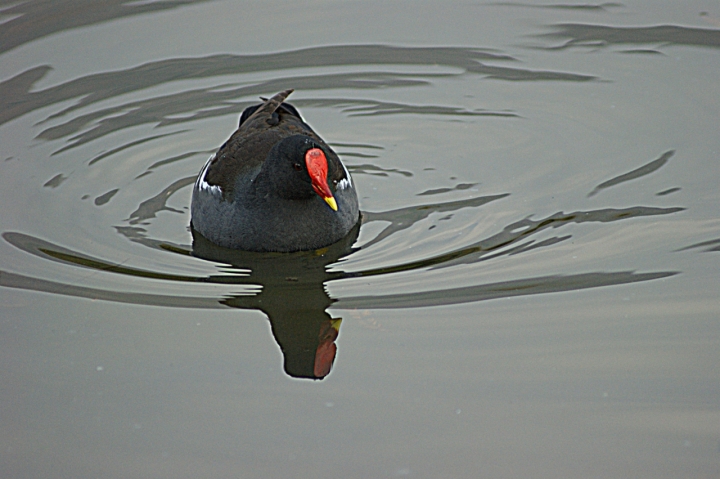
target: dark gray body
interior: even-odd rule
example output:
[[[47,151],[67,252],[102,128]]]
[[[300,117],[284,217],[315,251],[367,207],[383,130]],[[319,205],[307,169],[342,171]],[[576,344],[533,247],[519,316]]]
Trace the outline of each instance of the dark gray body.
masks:
[[[289,92],[282,92],[261,105],[251,114],[244,113],[240,127],[202,169],[194,186],[191,209],[193,229],[212,242],[223,247],[252,251],[272,251],[285,252],[318,249],[336,242],[346,236],[359,219],[358,199],[351,177],[335,153],[297,114],[295,109],[281,104]],[[288,171],[290,165],[298,166],[293,158],[311,147],[323,149],[328,163],[328,185],[337,203],[338,210],[334,212],[323,199],[313,191],[307,173]],[[277,150],[282,143],[289,146],[282,151]]]

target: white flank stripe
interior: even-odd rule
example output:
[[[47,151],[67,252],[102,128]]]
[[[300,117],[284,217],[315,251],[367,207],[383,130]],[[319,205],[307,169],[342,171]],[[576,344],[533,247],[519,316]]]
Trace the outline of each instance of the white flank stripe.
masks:
[[[350,175],[347,169],[343,163],[341,161],[341,164],[345,173],[345,178],[344,178],[338,183],[337,188],[342,189],[349,188],[347,187],[352,187],[352,183]]]
[[[214,195],[222,195],[222,191],[220,187],[216,185],[210,185],[205,179],[206,174],[209,167],[212,161],[215,157],[214,153],[207,161],[200,173],[196,182],[196,188],[200,191],[204,192],[208,192]]]

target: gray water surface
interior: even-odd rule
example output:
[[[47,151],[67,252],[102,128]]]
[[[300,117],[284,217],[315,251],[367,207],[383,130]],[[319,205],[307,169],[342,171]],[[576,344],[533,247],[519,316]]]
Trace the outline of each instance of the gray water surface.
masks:
[[[720,478],[720,207],[720,81],[720,7],[706,2],[246,2],[216,1],[140,2],[67,0],[51,2],[0,2],[0,247],[0,478],[532,477],[537,478]],[[204,161],[234,132],[241,110],[287,87],[296,89],[289,101],[343,158],[359,191],[364,223],[343,242],[321,251],[286,255],[233,252],[193,239],[188,226],[191,186]]]

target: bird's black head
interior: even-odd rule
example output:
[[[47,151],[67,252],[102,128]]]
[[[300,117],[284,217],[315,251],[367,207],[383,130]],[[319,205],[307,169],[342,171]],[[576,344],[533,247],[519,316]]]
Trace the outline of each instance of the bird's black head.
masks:
[[[329,175],[334,171],[336,155],[328,146],[305,135],[295,135],[283,139],[272,148],[263,167],[263,174],[268,182],[272,184],[280,197],[287,199],[307,199],[316,194],[326,202],[330,208],[336,211],[337,207],[331,188],[332,182],[328,182]]]

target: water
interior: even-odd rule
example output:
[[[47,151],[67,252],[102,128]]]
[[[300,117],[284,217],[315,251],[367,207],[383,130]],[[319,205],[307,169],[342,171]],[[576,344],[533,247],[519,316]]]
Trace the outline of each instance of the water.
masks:
[[[6,4],[0,34],[0,337],[3,360],[0,425],[1,477],[717,477],[720,473],[718,250],[720,246],[718,137],[720,12],[702,2],[549,3],[287,2],[72,2]],[[231,252],[193,241],[188,226],[191,185],[205,159],[233,132],[242,109],[284,88],[296,88],[290,100],[342,157],[357,185],[365,222],[346,242],[322,252],[270,255]]]

